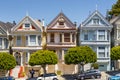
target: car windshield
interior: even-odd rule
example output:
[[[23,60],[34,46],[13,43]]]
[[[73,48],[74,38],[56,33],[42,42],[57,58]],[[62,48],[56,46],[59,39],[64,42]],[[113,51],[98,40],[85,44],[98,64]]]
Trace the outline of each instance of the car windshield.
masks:
[[[116,75],[116,76],[120,76],[120,73],[119,73],[117,74]]]
[[[48,74],[43,74],[39,76],[41,77],[45,76],[44,77],[52,76],[56,76],[56,74],[54,73],[46,73]]]

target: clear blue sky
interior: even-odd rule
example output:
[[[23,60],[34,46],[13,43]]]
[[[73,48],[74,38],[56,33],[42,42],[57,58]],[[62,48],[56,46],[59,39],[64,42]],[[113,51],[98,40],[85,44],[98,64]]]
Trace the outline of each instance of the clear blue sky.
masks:
[[[0,21],[6,22],[10,21],[9,22],[15,21],[14,20],[18,23],[20,20],[26,16],[26,12],[28,12],[30,17],[31,16],[34,19],[43,19],[43,18],[45,19],[45,23],[48,24],[52,21],[51,20],[57,16],[61,10],[62,10],[65,15],[73,22],[76,21],[78,25],[79,24],[82,22],[88,17],[89,13],[89,12],[93,12],[96,8],[96,3],[98,6],[98,10],[105,16],[107,9],[111,9],[112,5],[115,3],[116,3],[117,0],[1,0],[0,3]]]

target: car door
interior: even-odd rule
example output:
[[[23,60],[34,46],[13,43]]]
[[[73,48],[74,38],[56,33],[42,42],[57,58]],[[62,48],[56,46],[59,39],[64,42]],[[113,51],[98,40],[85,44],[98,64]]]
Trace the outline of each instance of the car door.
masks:
[[[49,74],[45,74],[44,78],[46,79],[44,80],[51,80],[51,79]]]
[[[92,71],[90,71],[85,74],[85,78],[93,78],[94,80],[94,72]]]

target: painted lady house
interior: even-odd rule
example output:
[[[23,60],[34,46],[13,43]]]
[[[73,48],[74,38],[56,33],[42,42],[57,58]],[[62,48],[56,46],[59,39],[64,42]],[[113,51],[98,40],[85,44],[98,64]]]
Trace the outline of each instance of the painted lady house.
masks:
[[[64,56],[68,49],[68,48],[75,47],[76,45],[76,36],[77,32],[75,31],[77,31],[76,24],[74,24],[67,18],[63,12],[60,12],[51,22],[47,27],[46,29],[47,35],[47,49],[50,50],[54,51],[58,56],[59,60],[58,64],[57,64],[54,66],[50,65],[49,67],[48,65],[48,72],[60,71],[64,74],[71,74],[76,73],[77,69],[76,71],[77,65],[66,65],[64,62]]]
[[[23,71],[24,73],[24,67],[29,67],[28,62],[30,58],[30,54],[31,54],[36,51],[39,50],[43,49],[42,48],[42,33],[43,29],[42,26],[43,28],[41,21],[39,20],[35,20],[33,19],[29,16],[25,16],[20,22],[11,29],[11,34],[13,38],[12,43],[13,54],[16,60],[17,64],[17,67],[16,65],[15,69],[12,70],[12,74],[10,75],[13,75],[15,77],[20,77],[20,73],[21,75]]]
[[[84,45],[85,47],[85,45],[89,46],[96,52],[97,56],[97,62],[99,65],[99,70],[104,71],[109,71],[110,69],[110,63],[111,65],[110,55],[111,41],[111,37],[110,33],[112,29],[112,26],[111,25],[105,18],[98,10],[95,10],[93,13],[88,16],[88,17],[79,27],[80,31],[79,29],[80,34],[78,35],[80,35],[79,38],[79,45]]]

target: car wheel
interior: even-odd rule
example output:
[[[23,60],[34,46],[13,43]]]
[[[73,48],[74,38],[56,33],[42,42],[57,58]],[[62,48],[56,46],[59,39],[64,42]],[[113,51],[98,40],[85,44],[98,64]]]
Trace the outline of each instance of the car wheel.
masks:
[[[56,78],[52,79],[55,80],[59,80]]]
[[[96,78],[99,79],[100,77],[101,76],[97,75]]]
[[[84,80],[84,77],[79,78],[82,80]]]
[[[95,79],[95,76],[91,76],[92,79]]]

